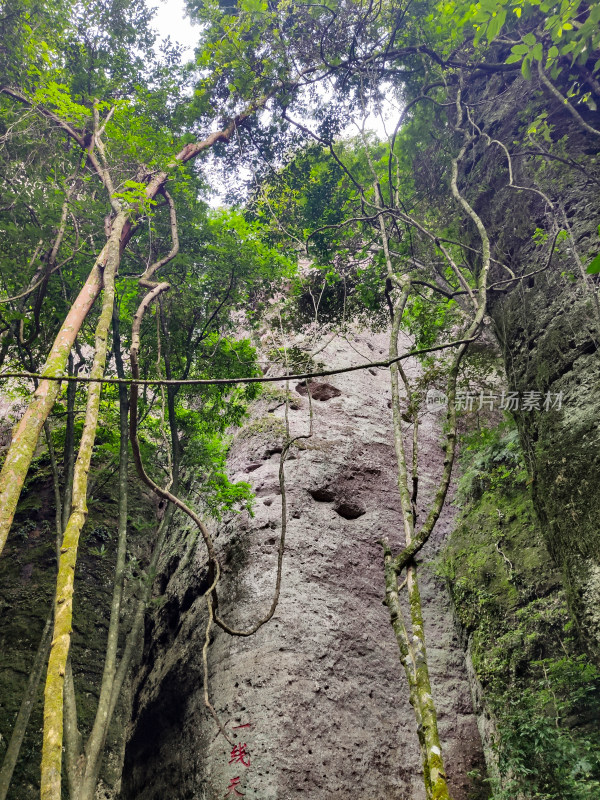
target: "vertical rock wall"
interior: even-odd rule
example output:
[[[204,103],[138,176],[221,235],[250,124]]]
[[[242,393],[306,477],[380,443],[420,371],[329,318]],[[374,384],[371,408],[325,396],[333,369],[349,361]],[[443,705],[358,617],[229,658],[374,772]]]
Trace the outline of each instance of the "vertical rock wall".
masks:
[[[205,800],[242,795],[259,800],[287,800],[301,796],[316,800],[352,797],[361,800],[422,800],[424,793],[414,717],[383,597],[382,552],[376,540],[384,535],[400,548],[388,370],[370,370],[337,376],[316,392],[314,436],[294,448],[286,465],[289,522],[280,603],[274,618],[251,638],[233,638],[215,628],[208,656],[211,700],[237,748],[232,764],[232,747],[220,736],[203,703],[202,652],[206,622],[206,570],[202,548],[167,581],[165,603],[148,623],[145,650],[138,677],[122,785],[124,800],[163,798]],[[249,479],[257,494],[255,517],[237,516],[221,527],[217,540],[225,573],[220,588],[220,613],[231,626],[247,628],[268,610],[274,586],[281,510],[278,475],[284,409],[272,388],[257,406],[254,417],[238,437],[231,451],[230,470],[235,479]],[[444,588],[426,565],[420,572],[432,679],[451,787],[455,800],[487,796],[485,790],[472,786],[466,772],[482,766],[481,745],[473,712],[465,667]],[[336,339],[321,356],[329,367],[339,367],[387,353],[386,336],[362,335],[348,341]],[[422,418],[421,488],[428,495],[441,465],[439,415]],[[291,386],[294,401],[289,415],[292,433],[307,432],[309,401]],[[445,510],[424,560],[430,559],[453,522],[452,508]]]
[[[472,80],[469,86],[469,101],[474,103],[476,123],[490,136],[506,144],[511,152],[535,157],[512,158],[513,182],[518,186],[542,188],[549,202],[538,193],[510,188],[506,157],[498,146],[482,147],[465,166],[471,201],[486,223],[496,257],[501,259],[518,275],[530,276],[519,282],[506,282],[507,272],[495,264],[491,281],[505,281],[491,292],[490,310],[502,350],[510,390],[521,393],[534,392],[545,399],[549,392],[554,401],[548,411],[517,409],[514,413],[532,480],[533,500],[549,550],[562,571],[571,611],[590,652],[600,660],[600,496],[596,490],[600,469],[600,429],[598,422],[600,387],[598,278],[581,275],[600,250],[598,207],[598,189],[600,181],[599,138],[583,131],[569,113],[534,80],[528,81],[514,75]],[[526,137],[527,129],[542,111],[546,116],[548,142],[541,137],[543,148]],[[563,232],[549,261],[552,225]],[[581,105],[581,113],[598,129],[600,116]],[[546,148],[559,158],[567,156],[578,166],[540,156]],[[562,393],[562,408],[555,407],[554,398]],[[535,230],[550,232],[547,243]]]

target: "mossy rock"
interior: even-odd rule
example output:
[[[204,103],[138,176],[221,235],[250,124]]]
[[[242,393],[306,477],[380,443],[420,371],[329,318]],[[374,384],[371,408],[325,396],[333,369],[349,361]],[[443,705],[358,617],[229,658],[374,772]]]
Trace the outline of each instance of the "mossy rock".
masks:
[[[237,434],[237,439],[250,439],[256,437],[263,437],[271,439],[275,436],[281,439],[286,436],[285,425],[280,418],[269,415],[256,418],[243,427],[241,431]]]
[[[550,800],[596,798],[600,779],[600,759],[595,755],[600,747],[598,725],[590,726],[588,716],[600,715],[600,684],[598,672],[584,655],[569,613],[561,575],[546,547],[527,485],[509,480],[468,501],[438,561],[436,570],[446,578],[457,616],[468,636],[473,667],[482,688],[485,709],[494,718],[498,737],[494,747],[502,782],[494,790],[495,800],[534,796]],[[586,775],[577,773],[579,763],[586,763]]]

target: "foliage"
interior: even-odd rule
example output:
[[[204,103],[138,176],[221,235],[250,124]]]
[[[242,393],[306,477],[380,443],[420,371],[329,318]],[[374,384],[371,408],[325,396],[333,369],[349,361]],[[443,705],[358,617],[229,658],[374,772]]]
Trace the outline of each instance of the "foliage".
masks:
[[[254,494],[250,485],[243,481],[232,483],[227,476],[226,460],[229,442],[216,434],[211,436],[205,419],[199,419],[196,429],[199,434],[194,436],[186,450],[186,462],[190,465],[189,478],[202,487],[202,503],[208,513],[217,520],[221,519],[224,513],[241,510],[246,510],[252,513]]]
[[[550,69],[553,78],[557,78],[563,68],[562,63],[568,58],[572,63],[585,64],[589,57],[600,46],[600,3],[583,3],[579,0],[563,0],[560,5],[547,0],[484,0],[476,3],[460,1],[438,3],[437,11],[441,13],[441,20],[436,27],[440,34],[444,24],[448,25],[451,16],[458,20],[457,33],[468,39],[474,32],[473,43],[476,49],[484,40],[488,46],[500,39],[503,32],[520,40],[511,46],[511,51],[506,60],[507,64],[520,63],[523,76],[530,80],[532,64],[538,62],[546,69]],[[581,98],[595,108],[588,91]],[[600,59],[593,66],[593,72],[600,71]],[[427,20],[432,24],[438,16],[431,15]]]
[[[588,274],[600,274],[600,253],[593,258],[593,259],[588,266],[587,271]],[[598,226],[598,233],[600,237],[600,226]]]
[[[527,473],[519,441],[518,432],[510,418],[496,426],[480,428],[462,436],[460,462],[460,476],[458,480],[456,502],[461,505],[469,501],[475,501],[488,491],[493,491],[507,487],[524,486],[527,480]]]
[[[494,795],[496,800],[510,800],[522,792],[540,800],[561,800],[566,797],[582,800],[595,797],[600,787],[600,758],[598,754],[599,740],[594,727],[594,720],[600,712],[600,673],[584,656],[566,655],[533,662],[531,666],[532,678],[528,685],[506,698],[507,705],[499,721],[498,751],[500,769],[508,777],[502,790]],[[581,731],[570,730],[570,719],[574,718],[589,720]]]
[[[424,349],[440,343],[451,328],[459,319],[456,301],[428,297],[424,294],[418,294],[409,298],[402,326],[414,337],[414,346],[418,349]]]

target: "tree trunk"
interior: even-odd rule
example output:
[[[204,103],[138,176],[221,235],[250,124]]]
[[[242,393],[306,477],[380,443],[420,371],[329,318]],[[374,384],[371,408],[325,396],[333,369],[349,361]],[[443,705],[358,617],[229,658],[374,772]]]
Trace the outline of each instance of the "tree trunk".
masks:
[[[416,563],[413,559],[407,564],[405,584],[407,588],[410,623],[410,630],[405,624],[399,596],[398,571],[395,567],[390,550],[386,547],[384,562],[386,597],[392,625],[398,644],[409,687],[410,701],[415,713],[423,766],[423,776],[427,800],[450,800],[437,723],[437,714],[430,683],[421,600],[418,584]],[[400,374],[402,369],[397,361],[390,369],[393,425],[398,481],[404,527],[405,546],[409,546],[413,540],[416,497],[409,487],[412,482],[414,488],[418,475],[418,418],[416,408],[413,412],[412,477],[409,472],[401,422]],[[390,338],[389,359],[397,358],[399,329],[410,287],[408,283],[403,289],[400,300],[395,304]],[[402,370],[405,381],[407,407],[411,403],[410,388]]]
[[[120,438],[119,465],[119,509],[117,554],[114,577],[114,584],[107,642],[107,646],[99,700],[93,727],[85,747],[85,771],[78,800],[93,800],[95,793],[107,735],[112,716],[111,707],[111,700],[115,687],[115,678],[117,670],[117,654],[120,626],[120,620],[126,564],[127,546],[128,464],[128,402],[127,389],[124,384],[119,384],[119,424]],[[119,323],[116,311],[113,316],[113,348],[119,377],[125,377],[121,355]]]
[[[42,428],[52,408],[60,390],[60,382],[54,381],[42,380],[16,429],[0,475],[0,554],[4,546],[9,532],[20,495],[38,440]],[[69,355],[81,326],[102,288],[102,268],[110,248],[109,241],[98,258],[87,280],[70,309],[50,352],[43,370],[43,374],[53,376],[63,376]]]
[[[54,632],[48,668],[45,695],[41,791],[42,800],[61,800],[61,772],[63,729],[63,703],[65,671],[70,647],[74,577],[80,533],[87,516],[87,481],[96,433],[102,383],[90,383],[84,426],[74,473],[72,511],[64,533],[56,588]],[[103,275],[104,281],[103,305],[96,329],[94,361],[91,372],[92,378],[101,378],[104,373],[107,350],[107,341],[114,305],[114,281],[120,258],[120,234],[126,219],[124,214],[115,219],[106,255],[106,264]]]

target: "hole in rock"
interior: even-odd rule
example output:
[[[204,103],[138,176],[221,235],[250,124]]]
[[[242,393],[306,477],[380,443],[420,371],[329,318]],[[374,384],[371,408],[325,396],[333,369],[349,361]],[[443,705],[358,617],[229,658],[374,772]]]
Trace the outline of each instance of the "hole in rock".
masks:
[[[322,401],[326,401],[341,395],[342,393],[339,389],[328,383],[323,382],[319,383],[311,381],[309,385],[312,399]],[[301,395],[306,396],[308,393],[308,389],[306,381],[304,381],[296,385],[296,391]]]
[[[344,500],[337,504],[333,509],[342,517],[349,520],[355,519],[365,514],[366,510],[362,505],[357,502],[349,500]]]
[[[313,498],[315,500],[321,502],[330,502],[335,499],[335,495],[332,489],[326,486],[313,489],[308,489],[309,493]]]
[[[181,601],[180,613],[183,613],[189,609],[197,598],[204,595],[210,586],[212,582],[210,579],[210,574],[208,569],[204,569],[200,575],[195,576],[187,588]]]
[[[179,627],[180,609],[179,601],[177,597],[172,597],[167,601],[163,607],[163,618],[166,624],[171,631],[175,631]]]

